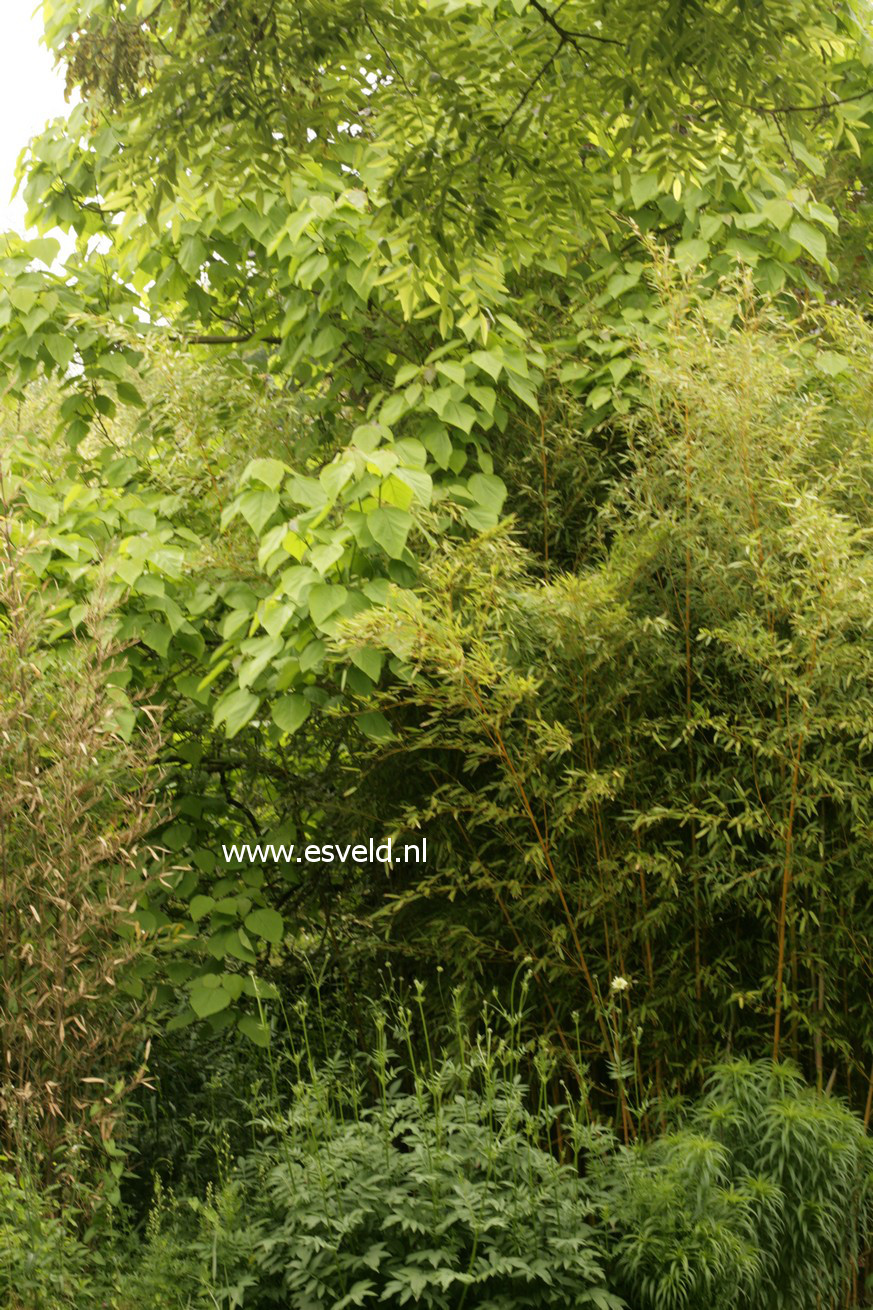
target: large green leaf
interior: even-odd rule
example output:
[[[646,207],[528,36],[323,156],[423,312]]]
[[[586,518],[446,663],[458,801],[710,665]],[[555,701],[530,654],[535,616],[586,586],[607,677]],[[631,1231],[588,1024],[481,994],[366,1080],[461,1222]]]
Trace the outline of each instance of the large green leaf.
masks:
[[[225,725],[227,736],[232,738],[253,718],[260,705],[260,698],[243,687],[229,690],[218,702],[213,713],[213,720],[216,726]]]
[[[398,559],[402,557],[413,521],[410,513],[395,506],[380,506],[370,513],[367,523],[374,540],[381,546],[391,558]]]
[[[301,726],[310,713],[310,704],[302,695],[296,694],[283,696],[272,704],[271,711],[273,720],[283,732],[292,733]]]
[[[281,941],[283,934],[283,922],[281,914],[271,908],[262,908],[253,911],[245,917],[245,926],[251,932],[272,944],[277,944]]]
[[[226,1009],[231,1003],[232,998],[229,993],[220,986],[214,987],[205,987],[195,983],[191,991],[190,997],[191,1005],[198,1017],[205,1018]]]

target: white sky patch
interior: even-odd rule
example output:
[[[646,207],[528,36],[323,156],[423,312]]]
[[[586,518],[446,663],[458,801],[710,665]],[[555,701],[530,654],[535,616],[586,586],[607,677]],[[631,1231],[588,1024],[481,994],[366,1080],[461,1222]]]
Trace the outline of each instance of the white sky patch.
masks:
[[[23,233],[25,208],[21,195],[11,200],[16,160],[20,152],[32,137],[40,133],[49,119],[66,114],[69,108],[64,99],[64,78],[62,70],[54,68],[53,56],[41,42],[43,30],[41,13],[34,14],[35,0],[3,0],[0,4],[0,231],[13,230]]]

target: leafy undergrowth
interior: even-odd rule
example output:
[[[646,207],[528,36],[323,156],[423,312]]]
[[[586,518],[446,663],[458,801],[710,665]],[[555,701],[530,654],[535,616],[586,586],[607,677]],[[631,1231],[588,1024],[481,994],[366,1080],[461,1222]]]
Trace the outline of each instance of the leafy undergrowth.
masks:
[[[384,1038],[368,1068],[310,1066],[285,1090],[277,1080],[268,1104],[252,1107],[251,1148],[233,1158],[224,1130],[215,1125],[216,1180],[201,1191],[167,1191],[156,1178],[151,1212],[143,1232],[106,1230],[87,1247],[34,1187],[0,1174],[0,1302],[17,1310],[186,1308],[331,1310],[372,1305],[443,1310],[589,1306],[602,1310],[694,1310],[698,1307],[788,1310],[863,1304],[857,1278],[869,1229],[871,1158],[864,1127],[842,1104],[808,1090],[790,1066],[736,1061],[716,1067],[704,1097],[690,1108],[680,1126],[647,1144],[625,1146],[586,1118],[583,1098],[554,1108],[524,1084],[511,1049],[487,1039],[462,1055],[410,1069],[394,1059]]]

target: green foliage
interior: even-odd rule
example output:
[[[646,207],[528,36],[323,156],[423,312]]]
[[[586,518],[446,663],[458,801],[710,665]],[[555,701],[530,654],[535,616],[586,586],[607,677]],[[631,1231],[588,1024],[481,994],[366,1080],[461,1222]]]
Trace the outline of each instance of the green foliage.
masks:
[[[779,1196],[771,1188],[751,1182],[733,1183],[730,1155],[714,1140],[688,1129],[658,1141],[625,1161],[620,1171],[621,1182],[607,1214],[622,1231],[616,1242],[614,1264],[616,1283],[638,1307],[675,1308],[709,1303],[717,1310],[756,1303],[754,1290],[761,1287],[762,1263],[759,1243],[767,1226],[778,1229]]]
[[[426,830],[436,854],[428,871],[398,868],[392,879],[391,931],[451,968],[486,974],[530,958],[543,991],[542,1024],[567,1026],[577,1010],[591,1059],[608,1056],[615,1079],[616,1039],[603,1023],[602,995],[615,975],[634,983],[623,995],[623,1060],[630,1060],[638,1113],[671,1086],[687,1087],[698,1060],[714,1060],[726,1045],[759,1052],[763,1044],[796,1053],[823,1087],[829,1066],[846,1064],[864,1096],[873,1049],[863,960],[869,959],[867,751],[873,730],[873,681],[865,604],[870,566],[869,328],[850,315],[821,319],[828,339],[810,342],[778,318],[731,296],[701,304],[673,299],[671,335],[656,349],[640,354],[641,398],[627,425],[623,476],[600,514],[598,537],[585,566],[542,582],[534,561],[503,533],[435,550],[416,596],[400,592],[352,624],[340,639],[345,650],[369,644],[401,655],[417,676],[384,698],[409,753],[393,744],[365,773],[363,804],[392,808],[396,828]]]
[[[152,1205],[143,1232],[115,1234],[114,1241],[105,1243],[102,1254],[103,1275],[101,1289],[103,1304],[115,1310],[205,1310],[216,1305],[211,1277],[202,1266],[198,1253],[192,1249],[192,1207],[190,1202],[165,1192],[158,1174],[155,1178]]]
[[[7,237],[0,258],[1,530],[14,578],[0,595],[2,944],[2,1126],[11,1141],[24,1111],[38,1124],[37,1173],[76,1191],[68,1125],[83,1119],[108,1152],[99,1187],[115,1205],[156,1194],[149,1230],[109,1245],[98,1296],[112,1306],[429,1305],[704,1305],[770,1310],[850,1299],[867,1238],[861,1130],[824,1088],[871,1110],[869,850],[873,675],[869,645],[872,334],[844,302],[865,290],[872,102],[870,9],[862,3],[476,0],[44,0],[47,37],[82,100],[25,152],[20,178],[34,224],[76,241],[63,268],[54,239]],[[396,976],[463,976],[474,1017],[483,993],[512,994],[519,966],[531,971],[525,1059],[464,1045],[433,1062],[429,1036],[400,1021],[408,1061],[347,1059],[389,959]],[[0,1195],[43,1246],[70,1247],[68,1286],[35,1269],[0,1220],[19,1295],[39,1306],[74,1300],[81,1255],[68,1228],[10,1177]],[[427,836],[428,866],[237,859],[231,843],[349,842],[389,831]],[[278,1099],[279,1015],[303,990],[329,996],[329,1017],[298,1063],[287,1114]],[[159,1097],[135,1100],[141,1177],[128,1177],[116,1122],[145,1024],[164,1027],[154,1061]],[[794,1056],[817,1091],[807,1094],[783,1068],[726,1066],[678,1131],[661,1132],[724,1051]],[[144,842],[170,855],[159,880],[142,878]],[[597,1126],[610,1119],[628,1151]]]
[[[213,1156],[203,1178],[187,1166],[174,1191],[161,1181],[176,1161],[157,1162],[147,1223],[137,1230],[123,1211],[85,1247],[74,1232],[75,1209],[58,1218],[27,1177],[0,1174],[0,1280],[14,1310],[85,1310],[98,1303],[116,1310],[260,1310],[288,1304],[333,1310],[343,1305],[462,1307],[592,1306],[605,1310],[679,1310],[704,1304],[750,1310],[833,1310],[844,1304],[859,1270],[872,1216],[873,1161],[864,1127],[842,1104],[808,1089],[790,1066],[734,1061],[715,1068],[704,1097],[688,1106],[680,1128],[627,1148],[588,1118],[588,1085],[552,1096],[555,1057],[542,1042],[532,1056],[519,1043],[523,1013],[484,1012],[473,1032],[465,1029],[462,997],[453,998],[450,1049],[439,1048],[425,1022],[425,989],[419,985],[412,1006],[375,1014],[376,1044],[370,1056],[315,1057],[323,1017],[298,1006],[299,1033],[268,1056],[269,1080],[214,1104],[197,1126],[201,1157]],[[248,1121],[240,1135],[231,1119],[241,1113]],[[521,982],[522,1010],[530,980]]]
[[[298,1006],[299,1034],[271,1052],[272,1091],[262,1086],[246,1097],[248,1143],[212,1116],[202,1126],[203,1144],[215,1152],[217,1171],[204,1189],[192,1187],[193,1178],[181,1179],[173,1197],[159,1185],[145,1241],[129,1255],[132,1268],[153,1270],[159,1297],[161,1261],[179,1269],[178,1279],[167,1279],[169,1304],[183,1291],[194,1303],[257,1308],[286,1303],[326,1307],[373,1303],[454,1306],[588,1305],[620,1310],[621,1301],[606,1290],[604,1242],[595,1225],[595,1200],[573,1164],[560,1164],[550,1151],[559,1112],[547,1102],[545,1082],[551,1064],[543,1051],[537,1059],[538,1088],[531,1092],[522,1079],[517,1016],[504,1040],[486,1015],[476,1038],[463,1031],[463,1008],[455,997],[455,1055],[436,1049],[429,1034],[418,1032],[431,1054],[422,1062],[417,1058],[414,1014],[404,1006],[375,1016],[376,1045],[371,1057],[316,1057],[325,1016]],[[585,1131],[580,1122],[572,1131],[575,1163]],[[424,989],[418,988],[415,1005],[423,1018]]]
[[[193,654],[202,664],[185,686],[232,738],[263,716],[288,733],[300,726],[310,674],[327,677],[320,645],[340,621],[382,600],[388,583],[411,587],[426,531],[451,535],[494,526],[504,502],[500,449],[517,452],[534,422],[571,408],[584,432],[629,405],[632,340],[660,329],[662,310],[647,288],[645,233],[672,244],[678,268],[717,279],[743,258],[763,291],[813,284],[805,265],[832,272],[827,243],[837,219],[808,183],[822,169],[815,152],[854,142],[868,110],[864,15],[848,5],[824,14],[819,5],[708,6],[692,22],[682,6],[574,2],[557,16],[544,5],[515,3],[275,4],[265,18],[256,7],[52,2],[45,5],[48,36],[85,100],[34,145],[25,166],[25,187],[36,222],[76,232],[79,248],[63,276],[34,267],[52,256],[44,240],[7,248],[0,356],[14,397],[44,373],[63,387],[58,427],[77,450],[121,411],[134,409],[143,435],[154,427],[141,405],[149,343],[168,323],[175,349],[248,346],[275,386],[292,388],[301,408],[294,448],[250,450],[218,498],[221,527],[243,533],[250,561],[244,588],[220,590],[204,626],[211,578],[192,600],[181,576],[202,563],[202,541],[181,516],[165,512],[154,566],[142,526],[122,539],[112,569],[153,612],[147,625],[132,619],[129,635],[162,657]]]
[[[283,866],[270,871],[221,864],[221,843],[253,836],[247,814],[259,814],[265,840],[292,840],[322,795],[317,768],[335,747],[327,733],[298,746],[294,762],[276,749],[283,732],[264,723],[236,750],[212,732],[209,688],[202,688],[206,643],[219,644],[226,613],[244,615],[257,601],[246,543],[231,528],[223,541],[219,529],[220,507],[248,460],[222,445],[223,426],[247,423],[253,450],[275,449],[277,431],[292,444],[294,416],[286,398],[253,379],[251,365],[172,361],[156,350],[141,381],[155,426],[145,435],[138,424],[116,419],[110,441],[93,442],[73,458],[50,430],[56,395],[36,389],[17,415],[22,429],[5,444],[3,472],[8,518],[23,585],[50,598],[39,640],[63,650],[71,638],[85,640],[88,615],[102,605],[104,637],[119,651],[112,689],[118,731],[131,750],[148,735],[156,701],[168,729],[160,796],[176,819],[154,834],[174,863],[159,883],[139,887],[140,927],[162,938],[166,963],[156,996],[163,1007],[210,988],[233,1006],[214,1009],[215,1022],[258,1013],[249,969],[264,962],[264,946],[277,938],[275,901],[289,892],[311,894],[306,878]],[[306,694],[317,695],[314,672],[306,673]],[[296,760],[308,753],[308,777],[298,770]],[[268,924],[268,938],[245,924]],[[265,979],[259,992],[263,1000],[274,994]],[[197,1011],[186,1005],[179,1016],[191,1020]],[[242,796],[234,812],[225,797]]]
[[[321,1307],[364,1305],[371,1301],[394,1306],[409,1304],[444,1308],[466,1303],[503,1310],[514,1307],[588,1305],[617,1310],[622,1303],[605,1289],[602,1245],[588,1219],[591,1208],[578,1181],[530,1141],[519,1120],[518,1090],[509,1088],[511,1100],[494,1103],[466,1093],[437,1103],[392,1091],[378,1110],[362,1110],[354,1121],[328,1115],[316,1092],[303,1090],[277,1140],[267,1142],[239,1168],[231,1195],[204,1208],[203,1256],[213,1250],[230,1299],[233,1288],[243,1306],[265,1306],[289,1302]]]
[[[69,1211],[62,1218],[55,1215],[48,1199],[33,1178],[17,1179],[8,1168],[8,1157],[0,1158],[0,1299],[9,1310],[70,1310],[90,1304],[95,1293],[94,1272],[87,1248],[82,1245],[75,1231],[75,1214]]]
[[[871,1215],[871,1159],[869,1142],[859,1122],[840,1104],[810,1092],[790,1067],[737,1061],[715,1069],[706,1097],[692,1112],[685,1128],[624,1156],[618,1184],[606,1214],[621,1233],[613,1248],[613,1270],[617,1288],[642,1310],[674,1310],[706,1304],[715,1307],[746,1307],[750,1310],[801,1310],[840,1305],[856,1274]]]
[[[160,1186],[148,1244],[133,1258],[151,1260],[150,1249],[177,1250],[181,1268],[221,1304],[260,1307],[288,1300],[316,1306],[373,1301],[442,1305],[629,1304],[644,1310],[673,1310],[705,1304],[761,1310],[839,1306],[859,1275],[873,1212],[873,1159],[864,1126],[843,1104],[807,1088],[793,1066],[735,1060],[715,1067],[703,1097],[686,1106],[679,1127],[626,1148],[588,1118],[589,1085],[551,1095],[556,1056],[541,1042],[533,1056],[519,1045],[524,1008],[532,998],[529,977],[522,980],[518,1013],[485,1011],[472,1031],[465,1029],[463,998],[454,993],[449,1049],[439,1047],[425,1017],[425,988],[418,985],[411,1006],[375,1013],[376,1044],[371,1058],[313,1055],[323,1017],[299,1005],[300,1033],[271,1056],[271,1092],[263,1086],[248,1101],[254,1144],[236,1149],[214,1116],[202,1128],[219,1166],[204,1193],[164,1201]]]
[[[422,1063],[415,1054],[417,1017],[406,1006],[375,1016],[376,1046],[368,1061],[340,1056],[316,1062],[313,1046],[323,1019],[300,1010],[302,1029],[288,1051],[276,1050],[272,1094],[249,1102],[254,1143],[234,1160],[226,1148],[218,1177],[202,1200],[191,1199],[187,1247],[199,1263],[201,1279],[219,1304],[259,1307],[289,1302],[313,1307],[364,1304],[451,1306],[593,1305],[618,1310],[622,1303],[608,1291],[604,1274],[605,1246],[594,1224],[595,1200],[572,1164],[560,1164],[549,1150],[559,1113],[547,1103],[545,1082],[551,1064],[543,1051],[537,1060],[540,1083],[533,1094],[522,1080],[517,1015],[503,1040],[485,1015],[478,1037],[466,1035],[460,998],[455,996],[455,1054],[438,1051],[427,1031],[417,1033],[429,1052]],[[424,989],[419,986],[414,1005],[424,1019]],[[576,1160],[584,1131],[580,1123],[573,1131]],[[161,1230],[170,1241],[179,1207]],[[391,1048],[396,1041],[406,1050],[402,1058]]]
[[[689,1105],[682,1125],[644,1145],[624,1147],[587,1119],[585,1087],[553,1106],[548,1089],[554,1061],[542,1045],[534,1057],[535,1083],[524,1083],[517,1014],[503,1038],[487,1018],[471,1038],[459,1027],[450,1055],[424,1036],[425,1060],[415,1056],[413,1014],[402,1006],[391,1020],[376,1016],[377,1045],[371,1059],[312,1061],[306,1022],[300,1047],[275,1052],[272,1093],[259,1089],[247,1098],[251,1139],[236,1152],[216,1117],[202,1124],[203,1146],[214,1153],[218,1171],[205,1187],[166,1192],[158,1174],[150,1217],[142,1235],[113,1235],[90,1254],[106,1302],[119,1310],[211,1306],[252,1310],[288,1304],[323,1308],[374,1303],[444,1307],[584,1306],[670,1310],[707,1305],[762,1310],[843,1306],[857,1277],[871,1218],[872,1154],[863,1126],[844,1106],[805,1087],[791,1066],[735,1061],[716,1068],[703,1099]],[[403,1059],[391,1051],[392,1040],[406,1048]],[[463,1008],[455,997],[454,1016],[460,1022]]]
[[[76,250],[61,270],[50,238],[6,241],[0,297],[0,367],[17,422],[5,472],[34,576],[55,595],[57,637],[78,631],[95,596],[106,590],[129,675],[121,711],[130,738],[144,727],[137,693],[155,690],[168,730],[166,793],[177,819],[159,835],[184,866],[140,901],[142,927],[177,943],[156,997],[178,1024],[232,1025],[264,1041],[252,972],[265,1000],[289,939],[309,952],[313,925],[338,957],[382,923],[381,870],[355,866],[326,885],[320,869],[223,867],[215,851],[227,839],[297,840],[331,827],[338,838],[384,811],[384,800],[340,774],[366,740],[389,743],[404,724],[392,707],[419,671],[398,636],[383,649],[339,646],[339,630],[396,597],[412,609],[433,544],[464,543],[516,512],[534,578],[590,566],[619,520],[628,534],[635,509],[619,507],[629,470],[645,458],[627,415],[651,410],[651,380],[639,368],[669,342],[672,309],[651,285],[665,244],[681,278],[697,277],[705,295],[742,260],[756,293],[812,292],[836,271],[840,163],[868,139],[868,16],[848,4],[827,12],[811,2],[762,6],[635,4],[409,3],[231,5],[47,0],[47,37],[84,99],[27,152],[21,178],[35,223],[75,234]],[[641,945],[649,974],[654,937],[678,926],[669,899],[648,900],[644,877],[676,884],[676,840],[636,861],[624,832],[613,850],[588,831],[582,863],[603,883],[581,908],[619,919],[602,951],[609,976]],[[519,950],[588,973],[589,1021],[597,1013],[595,980],[569,900],[553,937],[552,909],[540,888],[526,896]],[[591,821],[597,827],[626,804],[604,755],[627,754],[633,715],[580,763],[599,796]],[[503,964],[517,953],[512,928],[495,928],[493,899],[468,934],[496,942]],[[683,993],[666,972],[647,1003],[656,1021],[662,996]],[[538,714],[543,753],[554,763],[563,748]],[[519,898],[524,879],[503,869],[504,906]],[[635,648],[644,661],[663,655],[651,632]],[[403,763],[415,799],[433,786]],[[723,1010],[728,974],[713,980]],[[695,1005],[706,990],[695,959]],[[744,995],[770,985],[744,976]],[[687,830],[694,798],[674,823]],[[540,859],[522,837],[522,862]],[[455,877],[458,847],[441,877]]]

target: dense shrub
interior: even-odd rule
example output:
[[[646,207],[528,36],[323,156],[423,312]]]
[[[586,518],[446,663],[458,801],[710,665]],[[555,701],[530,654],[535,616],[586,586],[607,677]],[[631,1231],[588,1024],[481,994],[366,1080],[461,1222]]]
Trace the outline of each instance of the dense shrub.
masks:
[[[856,1276],[870,1219],[871,1153],[862,1125],[842,1104],[811,1092],[790,1067],[736,1061],[716,1069],[707,1094],[680,1130],[622,1155],[606,1214],[618,1230],[612,1257],[613,1285],[641,1310],[680,1310],[695,1307],[745,1307],[749,1310],[811,1310],[845,1304],[843,1298]]]
[[[93,1281],[88,1267],[93,1268],[91,1254],[81,1243],[75,1232],[75,1211],[69,1209],[62,1218],[54,1214],[50,1202],[29,1179],[19,1179],[7,1169],[7,1158],[0,1156],[0,1304],[7,1310],[61,1310],[93,1304]]]
[[[486,1310],[582,1305],[618,1310],[622,1302],[606,1290],[604,1236],[592,1222],[593,1196],[574,1168],[562,1165],[545,1148],[552,1115],[544,1106],[531,1111],[525,1085],[480,1049],[470,1064],[446,1061],[431,1075],[416,1074],[413,1092],[405,1091],[384,1059],[374,1073],[380,1096],[369,1106],[351,1070],[314,1071],[295,1087],[289,1111],[258,1123],[258,1143],[197,1206],[201,1227],[192,1244],[213,1276],[213,1292],[224,1304],[256,1309],[290,1305],[320,1310],[374,1303],[397,1307],[410,1303],[437,1310],[466,1305]]]
[[[172,1295],[204,1295],[223,1306],[259,1310],[278,1305],[318,1310],[369,1304],[486,1310],[587,1305],[645,1310],[824,1310],[842,1305],[857,1282],[870,1222],[871,1156],[863,1126],[841,1103],[811,1091],[790,1066],[737,1061],[717,1067],[705,1094],[676,1129],[647,1144],[625,1147],[587,1122],[583,1102],[570,1099],[559,1112],[521,1082],[516,1052],[485,1043],[463,1059],[448,1059],[412,1077],[412,1092],[402,1086],[410,1071],[383,1059],[373,1067],[379,1096],[343,1060],[296,1083],[286,1112],[262,1114],[253,1126],[257,1145],[232,1162],[225,1142],[216,1141],[219,1181],[202,1196],[159,1201],[145,1249],[146,1265],[160,1276],[161,1253],[181,1270]]]
[[[524,1051],[485,1028],[477,1040],[420,1064],[415,1059],[409,1013],[401,1010],[397,1032],[408,1046],[404,1059],[392,1054],[383,1025],[374,1059],[315,1062],[305,1050],[272,1059],[272,1086],[254,1087],[247,1101],[249,1146],[241,1145],[236,1121],[203,1123],[200,1164],[209,1182],[184,1174],[175,1192],[154,1175],[151,1211],[143,1230],[123,1211],[86,1245],[76,1235],[74,1209],[61,1220],[27,1179],[0,1178],[0,1293],[15,1310],[90,1310],[97,1304],[112,1310],[330,1310],[371,1305],[439,1310],[542,1310],[589,1306],[604,1310],[831,1310],[860,1303],[858,1281],[870,1232],[873,1161],[864,1127],[841,1103],[807,1088],[791,1066],[737,1061],[720,1065],[678,1126],[647,1143],[627,1146],[588,1119],[585,1090],[556,1107],[546,1093],[552,1066],[542,1050],[534,1054],[532,1085],[520,1076]]]

